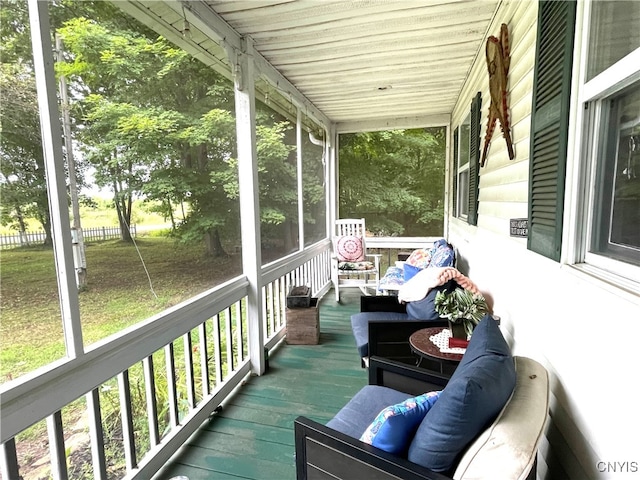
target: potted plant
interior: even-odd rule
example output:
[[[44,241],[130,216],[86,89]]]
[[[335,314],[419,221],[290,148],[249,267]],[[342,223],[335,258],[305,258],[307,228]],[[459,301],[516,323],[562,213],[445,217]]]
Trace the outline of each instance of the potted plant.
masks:
[[[475,294],[467,289],[461,288],[457,288],[451,292],[442,291],[437,293],[434,302],[436,312],[442,317],[448,319],[452,337],[467,340],[471,335],[475,327],[487,312],[489,314],[489,308],[483,295],[479,293]]]

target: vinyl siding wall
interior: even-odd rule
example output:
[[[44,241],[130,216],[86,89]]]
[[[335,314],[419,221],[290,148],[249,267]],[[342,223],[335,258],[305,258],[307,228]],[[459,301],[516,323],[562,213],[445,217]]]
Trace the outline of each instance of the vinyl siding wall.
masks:
[[[455,218],[449,218],[449,239],[458,249],[461,259],[460,266],[481,289],[493,298],[495,312],[502,317],[502,329],[516,354],[530,356],[542,362],[549,369],[551,390],[550,419],[539,451],[538,477],[542,479],[576,479],[637,478],[640,470],[640,416],[635,395],[640,357],[638,349],[629,339],[637,337],[640,301],[637,296],[608,283],[580,272],[569,264],[556,262],[527,250],[527,239],[509,237],[509,219],[528,217],[529,148],[538,5],[536,1],[504,1],[487,35],[498,35],[502,23],[508,24],[511,48],[511,65],[509,75],[509,106],[516,159],[510,161],[498,122],[494,132],[487,162],[480,170],[479,214],[477,228]],[[490,101],[484,48],[482,48],[465,84],[452,118],[452,131],[468,113],[471,100],[479,90],[482,94],[482,110],[481,149],[483,145]],[[570,137],[568,171],[576,171],[580,156],[576,134],[580,130],[573,126],[574,135]],[[577,189],[568,189],[574,197],[565,199],[566,218],[573,220],[581,200]]]

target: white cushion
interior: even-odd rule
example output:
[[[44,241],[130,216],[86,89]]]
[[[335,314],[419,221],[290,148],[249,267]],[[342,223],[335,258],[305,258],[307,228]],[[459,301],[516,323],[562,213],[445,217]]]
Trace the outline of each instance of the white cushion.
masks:
[[[542,365],[530,358],[514,356],[516,367],[516,386],[510,399],[492,425],[488,428],[472,443],[463,456],[456,469],[453,478],[457,480],[487,479],[496,480],[515,480],[526,479],[536,458],[537,448],[545,427],[549,406],[549,387],[547,371]]]

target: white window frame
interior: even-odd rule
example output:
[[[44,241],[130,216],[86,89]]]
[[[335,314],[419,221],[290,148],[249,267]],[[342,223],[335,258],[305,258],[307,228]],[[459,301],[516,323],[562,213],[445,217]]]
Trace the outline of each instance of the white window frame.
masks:
[[[576,36],[573,89],[570,122],[572,129],[569,138],[568,158],[573,160],[567,167],[567,193],[568,207],[565,211],[565,225],[569,226],[563,234],[563,263],[572,265],[578,269],[609,284],[640,295],[640,267],[620,260],[614,259],[589,251],[596,204],[595,192],[597,153],[601,145],[601,140],[596,133],[600,131],[601,122],[604,117],[601,110],[611,96],[640,80],[640,48],[638,48],[590,80],[586,81],[588,58],[590,11],[591,1],[579,4]]]
[[[458,134],[457,157],[455,160],[455,172],[457,184],[456,201],[456,209],[455,216],[460,219],[467,220],[469,211],[469,196],[470,186],[469,181],[471,157],[471,147],[470,143],[471,137],[471,113],[469,112],[461,123],[458,128]],[[467,132],[466,138],[467,140],[466,150],[467,154],[464,165],[461,165],[462,155],[463,150],[462,145],[463,136],[462,131],[466,126]],[[466,178],[463,183],[462,178]],[[466,171],[466,177],[463,176]]]

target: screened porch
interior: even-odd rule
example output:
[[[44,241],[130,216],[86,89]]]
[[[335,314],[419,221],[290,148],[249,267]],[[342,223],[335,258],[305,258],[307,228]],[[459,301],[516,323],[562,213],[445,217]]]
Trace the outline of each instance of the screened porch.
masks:
[[[13,316],[27,323],[4,322],[16,347],[7,356],[16,370],[4,373],[1,394],[0,469],[1,479],[167,479],[177,474],[195,478],[295,478],[291,420],[300,413],[321,421],[329,418],[366,379],[349,329],[349,316],[358,309],[358,292],[347,292],[339,305],[330,296],[334,220],[362,213],[375,231],[366,244],[390,266],[398,255],[443,237],[457,248],[460,269],[493,296],[502,331],[514,352],[538,359],[550,373],[551,387],[550,421],[538,452],[538,478],[607,479],[638,472],[637,444],[640,426],[629,369],[638,363],[634,349],[603,341],[603,319],[617,318],[622,332],[637,328],[639,300],[637,222],[613,218],[614,203],[601,202],[616,181],[636,181],[637,148],[640,52],[636,27],[640,12],[635,2],[475,0],[331,1],[230,0],[74,2],[25,1],[3,2],[3,34],[11,33],[1,46],[21,69],[3,76],[4,99],[2,139],[16,137],[15,172],[1,177],[4,200],[36,181],[36,199],[50,240],[47,275],[32,269],[29,249],[16,269],[32,274],[23,285],[49,280],[48,307]],[[171,250],[156,263],[181,281],[172,292],[148,292],[153,279],[135,256],[124,269],[113,268],[107,281],[138,274],[136,286],[118,291],[132,311],[152,297],[152,308],[137,316],[120,311],[107,319],[112,329],[96,332],[86,311],[83,258],[75,220],[81,217],[73,186],[86,172],[109,190],[122,232],[130,232],[131,205],[137,194],[150,198],[171,223],[167,238],[196,242],[207,254],[228,254],[230,269],[217,278],[196,279],[189,265],[175,262]],[[395,130],[440,128],[438,181],[429,185],[427,173],[416,191],[433,193],[384,215],[363,208],[377,205],[370,191],[386,193],[391,204],[401,197],[392,187],[410,183],[426,166],[397,164],[411,152],[389,149],[374,161],[365,145],[340,157],[352,134],[379,135],[392,141]],[[286,345],[286,294],[295,285],[308,285],[314,297],[322,298],[320,345]],[[506,94],[513,144],[489,121],[493,95],[484,47],[507,26],[511,61]],[[593,378],[607,378],[611,387],[606,411],[593,399]],[[637,182],[621,191],[625,215],[637,214]],[[72,144],[84,146],[80,158],[94,169],[69,174]],[[618,158],[610,149],[625,157],[618,179],[601,178],[593,172],[610,171]],[[354,164],[351,179],[386,180],[384,187],[368,188],[341,175]],[[400,230],[402,220],[408,225],[434,223],[436,232]],[[28,342],[36,337],[56,343],[54,352]],[[38,301],[16,287],[24,308]],[[118,302],[97,297],[102,310],[116,309]],[[610,247],[608,233],[630,239]],[[42,333],[45,316],[56,328]],[[3,265],[3,285],[14,279]],[[26,359],[34,352],[44,352],[33,364]],[[620,369],[601,360],[615,357]],[[28,76],[34,88],[19,88]]]
[[[270,352],[266,375],[248,377],[241,388],[232,394],[221,406],[165,465],[155,478],[164,479],[183,474],[191,480],[216,478],[277,479],[295,479],[295,454],[293,421],[299,414],[325,423],[367,382],[367,371],[360,366],[360,359],[355,348],[349,318],[351,314],[359,311],[359,295],[351,290],[342,296],[342,303],[336,303],[330,294],[320,302],[320,340],[318,345],[291,345],[283,342]]]
[[[252,46],[251,39],[235,31],[205,2],[114,2],[112,9],[98,3],[86,18],[64,23],[65,14],[77,18],[78,13],[51,2],[17,2],[4,11],[15,36],[28,52],[35,81],[32,100],[38,107],[32,124],[21,123],[27,111],[15,115],[11,135],[41,127],[42,164],[36,166],[48,200],[43,206],[50,216],[46,238],[54,248],[48,261],[57,285],[57,326],[41,338],[55,337],[56,353],[31,361],[33,349],[20,327],[7,327],[12,340],[11,359],[2,386],[2,478],[151,478],[228,397],[265,373],[270,350],[282,343],[286,332],[285,297],[293,285],[309,285],[314,297],[323,298],[331,288],[332,222],[349,212],[338,212],[338,112],[322,111]],[[223,282],[198,281],[195,295],[177,302],[164,300],[154,291],[154,275],[141,266],[135,275],[146,271],[149,286],[144,293],[144,277],[124,295],[138,295],[142,305],[150,294],[157,301],[146,318],[123,321],[122,328],[94,333],[85,304],[96,284],[91,267],[82,245],[79,204],[72,163],[75,142],[88,146],[80,155],[91,159],[104,154],[105,164],[93,164],[95,177],[114,175],[114,161],[121,170],[130,159],[150,158],[143,166],[147,185],[162,185],[154,174],[172,175],[170,163],[177,162],[197,179],[211,179],[204,189],[192,183],[177,201],[174,190],[145,190],[144,194],[162,203],[182,203],[182,223],[171,214],[171,233],[199,234],[209,254],[226,252],[234,261]],[[409,97],[424,84],[383,94],[377,103],[330,87],[325,91],[345,103],[339,110],[358,108],[341,119],[360,123],[341,127],[342,132],[417,127],[440,128],[439,182],[444,182],[444,155],[448,124],[447,105],[439,104],[437,111],[423,112]],[[145,95],[139,89],[118,104],[94,103],[95,95],[110,89],[124,95],[131,86],[129,64],[118,59],[125,36],[115,38],[110,56],[78,50],[105,41],[100,25],[136,29],[154,47],[141,51],[140,66],[149,52],[159,52],[180,62],[168,91],[161,84],[166,73],[149,63],[148,75],[156,75]],[[194,101],[195,106],[216,98],[207,114],[196,120],[198,132],[186,128],[174,138],[178,123],[148,125],[163,117],[157,110],[128,111],[123,118],[142,120],[135,138],[151,140],[152,149],[140,150],[146,142],[131,142],[126,124],[100,124],[140,97],[141,103],[164,101],[174,93],[176,83],[190,81],[181,72],[190,71],[197,91],[201,81],[210,92]],[[369,251],[381,253],[383,269],[394,262],[398,251],[426,245],[444,234],[443,184],[434,191],[435,233],[400,235],[382,229],[368,241]],[[349,352],[343,369],[363,378],[354,348],[346,348],[348,319],[354,304],[348,303],[329,315],[329,326],[342,324],[344,331],[326,332],[316,352],[333,345]],[[126,176],[109,180],[123,237],[132,237],[128,204],[136,175],[133,167]],[[122,69],[115,77],[110,70],[89,77],[77,58],[115,60],[108,68]],[[351,18],[342,28],[368,30],[368,19],[336,4],[335,19]],[[466,23],[489,20],[494,3],[475,2]],[[388,13],[403,16],[407,13],[392,6],[373,6],[370,20],[380,24]],[[468,33],[464,54],[471,59],[485,29]],[[174,265],[176,276],[184,276],[184,289],[191,291],[188,265]],[[288,376],[276,351],[270,375]],[[113,269],[109,276],[134,276],[125,264]],[[325,14],[319,5],[308,5],[321,23]],[[402,112],[387,112],[387,106],[402,99]],[[219,138],[217,144],[200,145],[202,136]],[[386,55],[362,45],[359,54]],[[265,131],[283,144],[271,149]],[[402,36],[406,28],[400,23],[389,34]],[[383,68],[380,81],[393,74],[394,69]],[[78,112],[97,107],[89,117],[81,117]],[[436,7],[432,14],[447,17],[446,10]],[[282,189],[270,195],[268,187],[276,185]],[[27,253],[23,271],[31,269]],[[452,105],[454,85],[446,102]],[[310,372],[327,365],[313,364]]]

